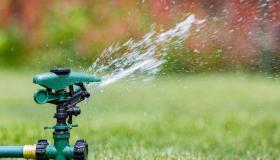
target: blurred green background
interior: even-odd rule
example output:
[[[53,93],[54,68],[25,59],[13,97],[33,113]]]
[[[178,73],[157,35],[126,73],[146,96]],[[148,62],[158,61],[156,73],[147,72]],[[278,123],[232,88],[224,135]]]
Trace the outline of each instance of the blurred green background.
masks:
[[[39,72],[46,71],[50,68],[65,66],[85,71],[105,49],[112,44],[124,42],[131,38],[138,40],[154,26],[156,30],[167,29],[174,26],[192,12],[200,20],[206,20],[198,31],[193,28],[182,49],[169,49],[169,61],[163,68],[163,74],[154,81],[148,84],[136,81],[131,83],[117,83],[94,94],[88,103],[81,106],[83,114],[75,120],[81,125],[78,129],[73,129],[72,142],[85,137],[90,145],[90,159],[216,159],[279,159],[280,137],[280,100],[280,85],[278,77],[280,69],[280,39],[280,3],[276,0],[265,1],[253,0],[248,1],[232,0],[117,0],[104,1],[98,0],[91,1],[65,0],[58,1],[36,0],[1,0],[0,5],[0,83],[0,145],[10,145],[36,143],[37,139],[46,137],[51,141],[51,131],[43,131],[43,126],[53,124],[54,120],[52,116],[54,109],[51,105],[39,106],[33,102],[32,96],[36,86],[32,84],[32,77]]]
[[[177,0],[159,0],[149,1],[141,0],[84,1],[71,1],[67,0],[50,2],[42,0],[38,1],[34,0],[21,1],[15,0],[2,0],[0,4],[0,66],[6,68],[35,68],[47,68],[55,66],[75,66],[88,67],[102,52],[109,45],[126,41],[130,38],[138,39],[151,30],[151,24],[155,25],[156,30],[167,29],[173,26],[189,14],[193,12],[198,20],[207,20],[198,30],[194,27],[183,48],[175,53],[171,51],[170,56],[177,61],[170,61],[173,67],[172,72],[177,72],[183,68],[187,71],[205,71],[238,70],[274,72],[278,72],[280,64],[279,52],[280,16],[279,12],[280,6],[278,0],[264,1],[253,0],[249,1],[217,1],[191,0],[187,1]]]

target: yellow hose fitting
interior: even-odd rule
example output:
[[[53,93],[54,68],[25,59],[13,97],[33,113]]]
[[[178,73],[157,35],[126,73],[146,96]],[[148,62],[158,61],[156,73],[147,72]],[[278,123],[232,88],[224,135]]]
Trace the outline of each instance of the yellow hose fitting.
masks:
[[[36,159],[36,145],[24,145],[23,148],[23,157],[27,159]]]

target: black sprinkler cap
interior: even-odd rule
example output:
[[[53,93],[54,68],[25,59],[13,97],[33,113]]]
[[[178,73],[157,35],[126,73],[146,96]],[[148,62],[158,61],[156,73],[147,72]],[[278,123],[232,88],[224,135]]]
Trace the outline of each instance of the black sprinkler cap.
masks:
[[[69,68],[53,68],[55,69],[51,69],[50,72],[55,73],[57,75],[66,75],[70,73],[71,71],[71,69]]]

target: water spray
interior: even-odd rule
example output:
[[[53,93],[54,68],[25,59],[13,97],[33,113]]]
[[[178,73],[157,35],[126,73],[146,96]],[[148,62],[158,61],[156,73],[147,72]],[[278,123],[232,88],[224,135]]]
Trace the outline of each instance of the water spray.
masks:
[[[56,105],[56,110],[54,117],[56,120],[56,124],[53,126],[47,126],[43,129],[53,129],[53,138],[54,144],[50,144],[47,140],[43,139],[38,140],[37,144],[32,145],[16,146],[0,146],[0,158],[19,158],[43,160],[53,159],[56,160],[88,160],[88,143],[84,140],[77,140],[74,145],[69,144],[70,134],[70,130],[74,127],[78,127],[78,125],[72,124],[72,117],[80,115],[81,111],[77,104],[90,97],[90,93],[86,89],[85,84],[95,82],[99,82],[102,80],[100,78],[92,76],[88,74],[79,72],[73,72],[67,68],[59,68],[55,69],[51,69],[50,72],[46,73],[39,74],[33,77],[33,83],[37,84],[45,88],[37,90],[34,94],[34,99],[37,104],[44,104],[48,103]]]

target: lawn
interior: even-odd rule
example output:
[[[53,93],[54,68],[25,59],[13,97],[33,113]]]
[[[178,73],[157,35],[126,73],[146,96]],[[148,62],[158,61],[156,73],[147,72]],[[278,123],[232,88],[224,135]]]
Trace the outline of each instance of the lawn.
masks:
[[[119,83],[93,94],[89,102],[81,104],[82,115],[73,120],[81,126],[72,130],[72,144],[75,140],[85,138],[89,144],[90,150],[89,159],[114,159],[118,160],[133,159],[161,160],[190,159],[280,159],[280,81],[263,76],[243,74],[205,74],[203,75],[163,77],[151,83],[147,84],[142,82],[134,83]],[[35,144],[39,138],[48,138],[50,142],[52,138],[50,130],[44,131],[42,126],[54,124],[53,113],[55,108],[50,105],[36,105],[33,100],[33,93],[36,88],[32,83],[32,73],[21,73],[0,71],[0,89],[1,93],[0,100],[0,145]]]

